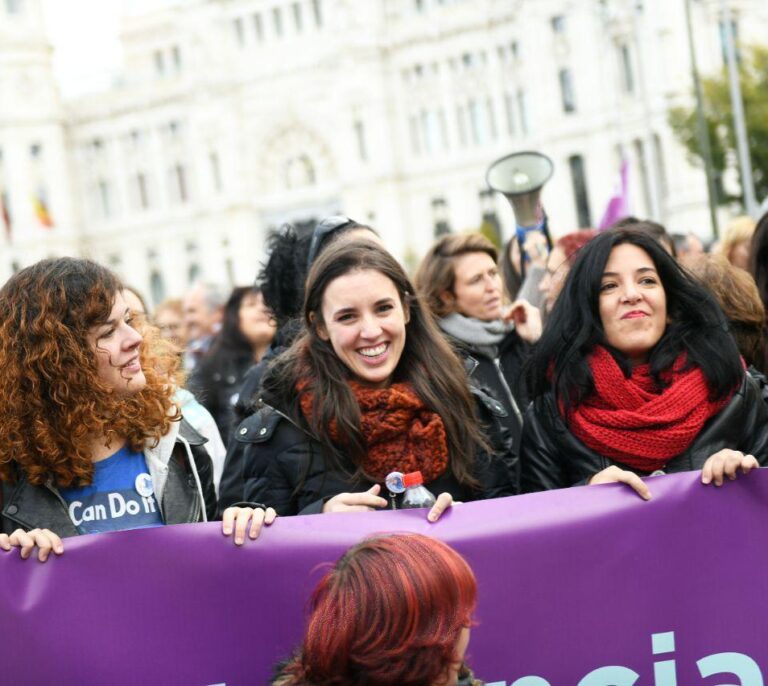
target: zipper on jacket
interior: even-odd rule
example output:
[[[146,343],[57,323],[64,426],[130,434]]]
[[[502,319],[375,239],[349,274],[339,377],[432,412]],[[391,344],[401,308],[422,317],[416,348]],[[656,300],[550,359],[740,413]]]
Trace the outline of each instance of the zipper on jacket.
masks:
[[[519,422],[522,424],[522,415],[509,386],[505,378],[500,363],[500,359],[494,356],[493,361],[503,386],[507,394],[514,412],[517,417]]]

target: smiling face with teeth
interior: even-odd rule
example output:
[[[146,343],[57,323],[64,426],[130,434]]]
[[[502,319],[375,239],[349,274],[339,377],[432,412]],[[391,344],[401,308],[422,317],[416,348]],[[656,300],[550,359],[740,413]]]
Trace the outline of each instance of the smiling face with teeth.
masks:
[[[88,336],[88,340],[97,357],[97,370],[99,379],[116,393],[131,394],[140,391],[146,384],[146,379],[142,369],[139,354],[139,348],[143,338],[132,326],[132,314],[122,293],[118,291],[108,320],[91,328]]]
[[[384,387],[388,385],[401,357],[405,345],[408,316],[399,293],[393,281],[383,274],[373,269],[358,269],[338,277],[329,283],[322,297],[322,321],[317,322],[317,333],[320,338],[330,343],[336,355],[360,382],[377,387]]]

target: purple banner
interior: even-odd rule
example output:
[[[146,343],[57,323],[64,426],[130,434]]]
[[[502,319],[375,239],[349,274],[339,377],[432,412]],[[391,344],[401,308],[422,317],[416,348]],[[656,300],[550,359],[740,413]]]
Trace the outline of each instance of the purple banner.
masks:
[[[653,499],[646,503],[621,485],[571,489],[457,506],[434,526],[416,511],[281,518],[257,540],[239,549],[221,535],[217,524],[178,526],[67,539],[65,554],[44,564],[20,560],[16,553],[0,553],[0,634],[2,638],[2,683],[76,685],[182,684],[192,686],[266,684],[273,664],[290,653],[302,634],[306,600],[327,564],[366,534],[395,530],[428,533],[451,543],[472,565],[479,583],[478,625],[473,631],[467,659],[480,679],[517,686],[683,686],[731,684],[761,686],[768,671],[768,604],[762,579],[768,568],[768,471],[760,470],[720,488],[701,486],[698,472],[650,479]]]

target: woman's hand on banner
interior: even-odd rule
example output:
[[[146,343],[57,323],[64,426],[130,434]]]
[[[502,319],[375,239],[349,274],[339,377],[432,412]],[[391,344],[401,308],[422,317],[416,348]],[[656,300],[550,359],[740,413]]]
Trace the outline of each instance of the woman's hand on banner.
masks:
[[[709,484],[713,482],[717,486],[721,486],[726,476],[731,480],[736,479],[739,471],[745,474],[760,466],[756,458],[752,455],[729,449],[723,449],[712,455],[705,462],[702,469],[702,484]]]
[[[387,507],[387,501],[378,495],[381,489],[380,485],[376,484],[366,491],[362,492],[349,493],[345,492],[332,497],[323,506],[323,513],[367,511],[382,509]]]
[[[27,532],[22,529],[16,529],[12,534],[0,534],[0,548],[6,552],[19,547],[21,559],[28,559],[36,546],[38,550],[37,556],[40,562],[46,562],[52,550],[57,556],[63,553],[63,545],[60,537],[48,529],[34,529]]]
[[[627,470],[623,470],[616,466],[612,465],[592,476],[588,481],[588,485],[598,485],[608,483],[624,483],[633,489],[639,496],[645,500],[650,500],[652,496],[648,487],[636,473]]]
[[[222,533],[226,536],[232,535],[236,545],[242,545],[245,541],[247,529],[248,537],[252,540],[257,539],[261,533],[262,527],[271,525],[277,516],[276,511],[272,508],[235,507],[228,507],[224,512],[222,518]]]
[[[431,522],[436,522],[448,508],[452,507],[454,503],[452,495],[446,491],[438,496],[435,503],[430,510],[426,518]]]

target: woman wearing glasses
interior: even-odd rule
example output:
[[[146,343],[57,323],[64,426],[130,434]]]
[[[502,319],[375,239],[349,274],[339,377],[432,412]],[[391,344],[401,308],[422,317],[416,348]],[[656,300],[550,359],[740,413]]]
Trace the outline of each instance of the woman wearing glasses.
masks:
[[[304,306],[305,331],[268,371],[263,381],[262,407],[236,430],[236,440],[246,445],[245,499],[262,498],[281,514],[324,513],[378,509],[394,506],[383,496],[386,477],[392,472],[421,472],[426,485],[438,498],[428,517],[434,522],[453,500],[470,500],[513,494],[513,489],[505,463],[490,450],[478,426],[474,401],[463,367],[424,310],[400,264],[383,249],[368,241],[338,242],[320,255],[309,273]]]

